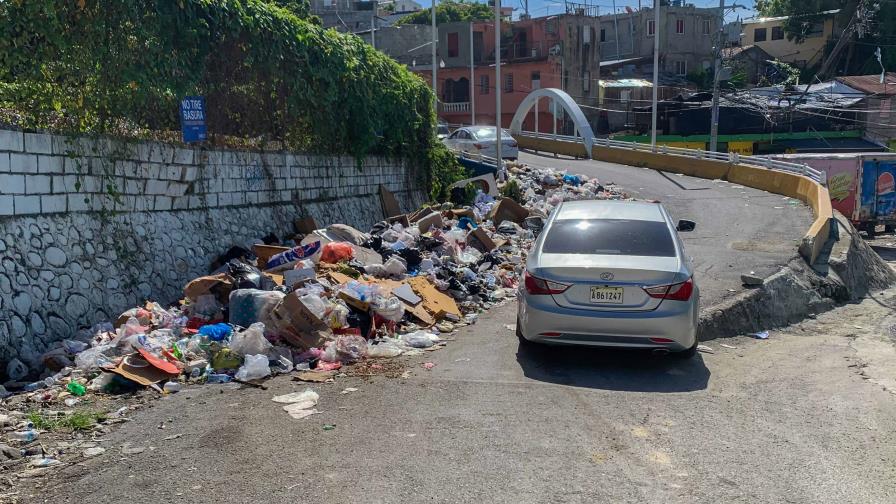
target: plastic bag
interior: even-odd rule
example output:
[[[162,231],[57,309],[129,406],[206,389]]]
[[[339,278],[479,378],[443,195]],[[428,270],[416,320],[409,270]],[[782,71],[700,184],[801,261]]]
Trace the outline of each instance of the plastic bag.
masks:
[[[231,337],[230,349],[237,354],[245,356],[260,354],[266,355],[271,351],[272,347],[271,343],[264,337],[264,331],[265,327],[263,323],[254,323],[246,330],[242,332],[238,332]]]
[[[331,242],[323,246],[320,261],[327,263],[337,263],[342,261],[346,261],[352,258],[354,254],[354,250],[349,242]]]
[[[404,334],[400,336],[401,341],[408,346],[415,348],[427,348],[432,346],[440,339],[435,334],[422,331],[417,331],[412,333]]]
[[[342,362],[353,362],[364,358],[367,354],[367,342],[363,337],[356,335],[342,335],[337,338],[335,345],[337,359]]]
[[[234,280],[234,289],[250,289],[271,290],[276,285],[257,268],[251,265],[242,262],[238,260],[232,260],[227,265],[230,277]]]
[[[244,364],[240,367],[234,377],[239,380],[246,381],[256,380],[270,375],[270,369],[268,363],[268,357],[265,355],[260,354],[256,355],[247,355],[245,359]]]
[[[26,365],[16,357],[8,363],[6,371],[7,371],[7,377],[13,381],[17,381],[23,379],[28,373],[28,369]]]
[[[407,266],[403,259],[393,256],[387,260],[383,266],[386,272],[390,275],[394,277],[400,277],[407,273]]]
[[[391,358],[402,354],[403,352],[402,348],[395,342],[397,341],[390,338],[386,338],[376,342],[372,341],[368,343],[367,352],[367,356],[370,358]]]
[[[232,328],[229,324],[221,323],[216,324],[211,324],[205,325],[199,328],[198,333],[212,341],[223,341],[232,335]]]
[[[329,309],[324,319],[323,319],[331,329],[336,329],[346,327],[348,324],[348,317],[350,310],[343,300],[336,300],[330,303]]]
[[[389,297],[381,297],[375,300],[373,307],[375,313],[384,319],[397,322],[401,320],[404,315],[405,310],[404,305],[397,297],[393,296]]]
[[[231,324],[247,327],[257,322],[261,322],[267,325],[272,325],[271,315],[272,311],[286,294],[278,291],[268,291],[253,289],[239,289],[231,292],[229,299],[229,320]]]
[[[310,311],[319,319],[323,319],[326,313],[327,307],[326,303],[317,294],[309,293],[299,297],[299,299],[303,304]]]
[[[111,345],[102,345],[90,348],[78,354],[75,359],[75,364],[79,369],[88,370],[96,369],[104,365],[112,363],[110,357],[106,355],[106,351],[111,353],[115,346]]]

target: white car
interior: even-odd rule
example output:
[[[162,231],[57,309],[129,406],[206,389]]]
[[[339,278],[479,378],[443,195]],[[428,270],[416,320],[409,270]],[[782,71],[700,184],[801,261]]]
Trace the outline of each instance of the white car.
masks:
[[[496,157],[496,134],[497,128],[493,126],[471,126],[459,128],[443,141],[448,147],[459,151],[491,157]],[[518,144],[508,131],[502,129],[502,159],[518,159]]]

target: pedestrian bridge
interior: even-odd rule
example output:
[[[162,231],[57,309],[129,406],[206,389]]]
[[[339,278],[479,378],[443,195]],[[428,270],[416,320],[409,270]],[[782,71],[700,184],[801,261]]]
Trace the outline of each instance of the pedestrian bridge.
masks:
[[[594,135],[592,129],[580,107],[573,98],[561,89],[553,88],[543,88],[531,92],[520,104],[511,122],[510,129],[511,134],[515,136],[529,134],[521,129],[526,117],[533,108],[538,110],[537,106],[540,100],[547,99],[552,103],[552,110],[556,110],[559,106],[572,120],[575,127],[573,138],[584,145],[586,154],[590,159],[594,142]],[[558,138],[558,135],[543,134],[548,137]],[[567,136],[563,136],[567,140],[571,139]],[[540,133],[534,132],[536,136]]]

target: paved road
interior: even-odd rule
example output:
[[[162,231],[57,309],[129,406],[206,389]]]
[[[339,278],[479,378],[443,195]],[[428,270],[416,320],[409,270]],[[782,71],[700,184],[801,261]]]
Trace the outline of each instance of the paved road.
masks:
[[[336,383],[311,386],[321,393],[320,414],[292,421],[270,397],[307,388],[283,376],[269,381],[270,390],[228,390],[223,386],[198,386],[160,400],[104,439],[106,454],[52,472],[52,478],[21,480],[18,497],[24,502],[106,503],[124,499],[128,504],[281,502],[350,503],[591,503],[595,502],[732,503],[896,503],[896,404],[893,396],[863,374],[864,363],[856,359],[857,325],[874,332],[894,299],[836,310],[764,341],[741,338],[710,342],[715,351],[684,363],[642,355],[578,351],[523,351],[506,325],[513,320],[514,304],[498,308],[461,332],[447,348],[418,357],[400,359],[412,369],[409,379],[341,378]],[[126,442],[147,448],[142,454],[121,456],[118,449]],[[430,372],[419,366],[424,360],[436,363]],[[339,394],[346,387],[357,387],[356,393]]]
[[[740,274],[752,271],[764,276],[774,273],[796,255],[801,238],[812,222],[811,210],[795,200],[788,201],[777,195],[720,181],[714,181],[603,162],[521,153],[520,160],[533,166],[550,167],[597,177],[601,181],[617,183],[635,197],[661,200],[674,218],[694,220],[699,224],[695,232],[682,234],[688,254],[693,256],[704,308],[717,303],[735,291],[741,290]]]

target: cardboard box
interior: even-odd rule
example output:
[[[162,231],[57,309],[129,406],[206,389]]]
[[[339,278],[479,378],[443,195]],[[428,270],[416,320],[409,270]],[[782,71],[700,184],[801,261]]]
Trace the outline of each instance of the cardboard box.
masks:
[[[484,253],[489,252],[499,247],[505,243],[502,239],[499,243],[491,239],[486,231],[480,227],[475,229],[474,229],[467,234],[467,243]]]
[[[444,225],[442,217],[440,213],[436,212],[432,212],[427,215],[421,218],[417,223],[418,230],[422,234],[429,232],[431,227],[440,228]]]
[[[445,214],[448,217],[456,220],[462,217],[467,217],[474,221],[478,223],[479,221],[475,213],[472,209],[468,208],[461,209],[454,209],[446,211]]]
[[[401,224],[405,228],[410,227],[410,222],[406,214],[402,214],[394,217],[390,217],[386,219],[389,224],[393,224],[397,223]]]
[[[299,299],[297,295],[291,293],[285,296],[274,309],[271,315],[274,327],[278,334],[291,344],[297,347],[306,349],[320,346],[334,338],[332,332],[329,327],[304,305]]]
[[[497,227],[504,220],[509,220],[521,225],[529,214],[529,211],[511,199],[507,198],[503,198],[498,203],[494,205],[488,217]]]
[[[268,262],[271,257],[279,253],[290,250],[290,247],[275,246],[271,245],[255,244],[252,249],[257,257],[257,267],[262,270],[265,270]]]
[[[223,273],[219,274],[199,277],[191,281],[183,288],[184,298],[197,299],[200,295],[213,294],[220,298],[226,298],[233,288],[233,282],[227,274]]]

